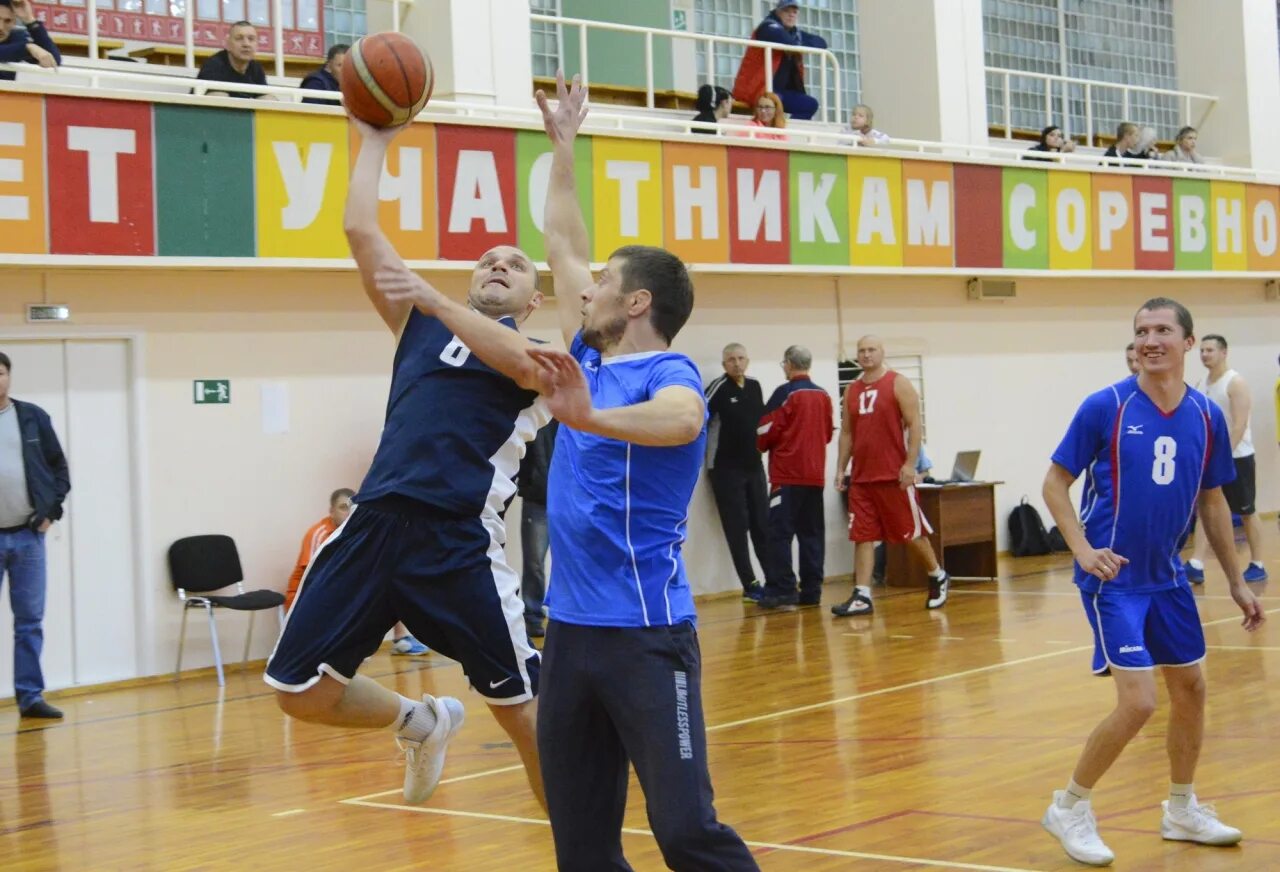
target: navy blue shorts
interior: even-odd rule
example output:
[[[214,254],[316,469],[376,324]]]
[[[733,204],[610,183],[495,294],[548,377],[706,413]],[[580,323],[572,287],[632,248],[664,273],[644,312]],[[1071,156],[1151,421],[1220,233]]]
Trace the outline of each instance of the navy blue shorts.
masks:
[[[461,663],[471,686],[491,704],[515,704],[530,700],[537,694],[539,655],[527,639],[519,576],[507,565],[503,549],[504,531],[501,520],[457,516],[411,501],[391,497],[356,506],[346,522],[324,544],[307,569],[281,635],[266,667],[265,682],[279,690],[299,693],[313,686],[324,673],[346,684],[366,658],[375,652],[397,620],[403,622],[414,636],[434,650]]]
[[[1202,661],[1206,653],[1205,640],[1195,599],[1189,586],[1185,585],[1148,594],[1110,594],[1081,592],[1085,611],[1095,635],[1094,672],[1101,672],[1108,667],[1125,670],[1144,670],[1159,666],[1190,666]]]

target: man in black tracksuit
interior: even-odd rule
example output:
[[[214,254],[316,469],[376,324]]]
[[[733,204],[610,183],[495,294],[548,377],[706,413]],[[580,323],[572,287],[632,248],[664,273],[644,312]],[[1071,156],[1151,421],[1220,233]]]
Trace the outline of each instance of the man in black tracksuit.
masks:
[[[767,567],[768,543],[767,523],[768,509],[767,485],[760,453],[756,445],[757,428],[765,407],[760,382],[745,375],[749,362],[744,345],[734,343],[725,347],[721,361],[726,374],[711,381],[704,389],[709,420],[707,447],[707,469],[731,557],[742,587],[744,601],[758,601],[763,587],[752,566],[748,545],[748,532],[762,571]]]

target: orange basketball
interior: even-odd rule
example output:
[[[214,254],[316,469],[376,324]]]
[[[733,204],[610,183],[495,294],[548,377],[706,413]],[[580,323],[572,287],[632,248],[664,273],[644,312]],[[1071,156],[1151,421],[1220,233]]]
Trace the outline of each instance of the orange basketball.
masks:
[[[353,116],[376,127],[396,126],[412,120],[427,103],[434,86],[434,73],[430,61],[411,39],[399,33],[387,32],[362,37],[351,46],[342,69],[340,84],[344,103]]]

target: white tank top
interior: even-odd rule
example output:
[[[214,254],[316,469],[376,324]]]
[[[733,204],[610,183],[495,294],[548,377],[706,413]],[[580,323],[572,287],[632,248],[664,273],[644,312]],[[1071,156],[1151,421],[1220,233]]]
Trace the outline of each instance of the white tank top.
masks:
[[[1200,389],[1216,404],[1221,408],[1227,419],[1229,428],[1231,423],[1230,401],[1228,395],[1228,389],[1231,382],[1239,374],[1234,370],[1229,370],[1215,382],[1211,382],[1206,378]],[[1240,458],[1253,455],[1255,453],[1251,437],[1251,425],[1247,421],[1243,437],[1232,453],[1233,458]]]

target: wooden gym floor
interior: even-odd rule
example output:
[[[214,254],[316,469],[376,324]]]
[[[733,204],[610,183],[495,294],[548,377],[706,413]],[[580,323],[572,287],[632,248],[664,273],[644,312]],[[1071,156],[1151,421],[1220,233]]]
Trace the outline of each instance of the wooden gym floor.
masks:
[[[1004,562],[1000,583],[958,586],[944,611],[926,612],[922,593],[879,590],[875,618],[833,620],[826,607],[846,595],[846,585],[828,585],[822,610],[765,614],[730,598],[700,605],[706,721],[718,810],[753,847],[764,870],[1059,870],[1077,868],[1037,823],[1053,789],[1063,787],[1084,738],[1112,703],[1112,682],[1089,674],[1091,641],[1064,558]],[[466,692],[459,667],[440,658],[392,658],[383,651],[366,664],[366,672],[407,695],[450,692],[466,701],[470,718],[452,748],[442,785],[427,807],[405,807],[398,796],[403,767],[386,732],[347,732],[286,722],[255,669],[231,672],[223,692],[209,676],[56,698],[68,719],[52,726],[20,728],[14,709],[0,710],[0,868],[8,870],[459,870],[469,872],[554,869],[549,828],[527,789],[515,755],[484,706]],[[1103,833],[1123,870],[1280,870],[1280,695],[1268,688],[1268,671],[1280,669],[1280,609],[1260,632],[1246,636],[1215,564],[1199,597],[1210,650],[1207,737],[1196,787],[1247,839],[1239,849],[1215,849],[1161,841],[1158,829],[1166,782],[1164,706],[1103,781],[1094,799]],[[637,871],[665,868],[646,827],[640,793],[633,782],[624,846]],[[1274,521],[1266,522],[1269,555],[1280,554]]]

